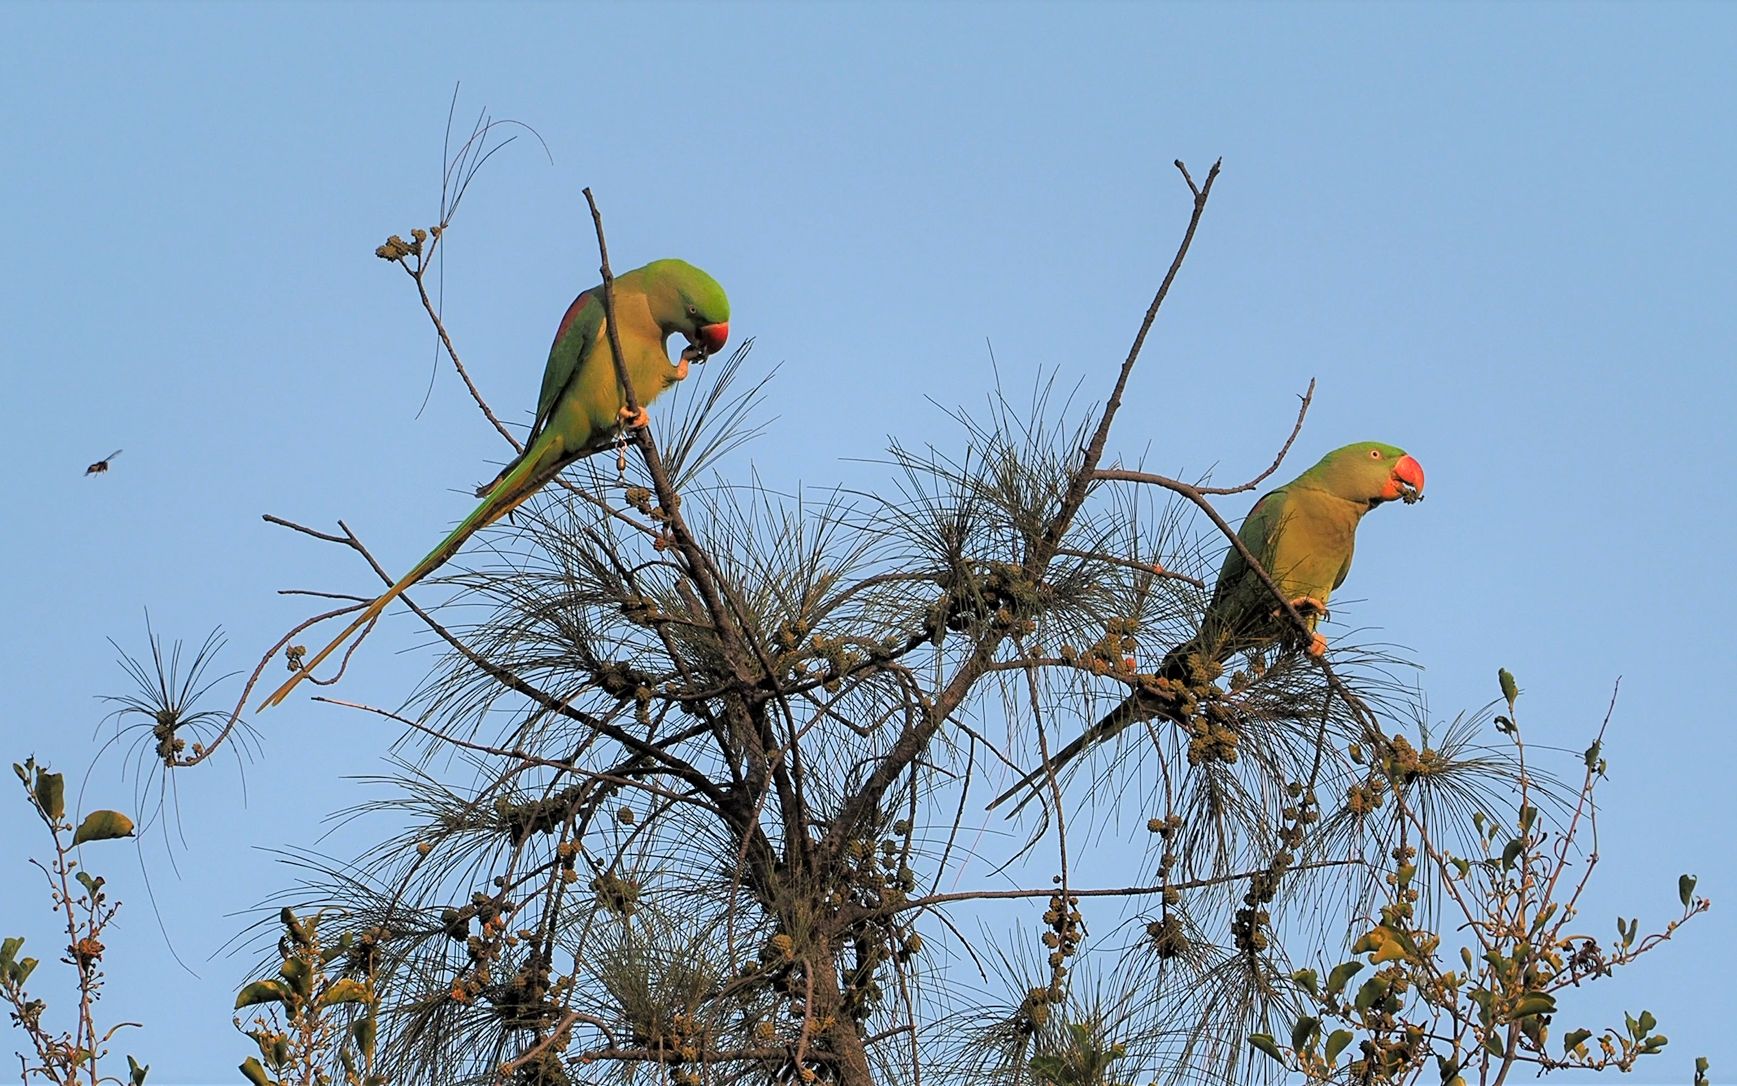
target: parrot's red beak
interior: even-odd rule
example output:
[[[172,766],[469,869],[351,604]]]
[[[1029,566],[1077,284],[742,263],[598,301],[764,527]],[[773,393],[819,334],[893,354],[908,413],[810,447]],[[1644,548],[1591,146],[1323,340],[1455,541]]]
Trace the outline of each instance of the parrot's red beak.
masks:
[[[699,343],[708,354],[716,353],[722,349],[727,342],[729,331],[729,324],[725,321],[699,327],[698,332]]]
[[[1409,455],[1404,455],[1395,464],[1382,494],[1384,500],[1403,499],[1409,503],[1420,499],[1424,490],[1425,478],[1423,470],[1419,462]]]

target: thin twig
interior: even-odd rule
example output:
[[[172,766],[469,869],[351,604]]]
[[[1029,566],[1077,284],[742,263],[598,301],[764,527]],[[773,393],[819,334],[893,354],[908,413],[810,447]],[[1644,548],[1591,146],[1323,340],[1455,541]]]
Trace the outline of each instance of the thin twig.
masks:
[[[1232,495],[1252,490],[1276,472],[1299,435],[1315,389],[1315,380],[1311,379],[1307,389],[1302,396],[1297,416],[1292,429],[1269,467],[1248,481],[1232,487],[1213,487],[1188,484],[1198,495],[1213,496]],[[1102,469],[1094,473],[1094,479],[1108,481],[1127,481],[1153,484],[1167,487],[1175,481],[1161,475],[1122,469]]]
[[[1034,578],[1041,579],[1086,498],[1108,440],[1110,429],[1129,379],[1148,334],[1190,248],[1222,163],[1216,160],[1203,186],[1197,186],[1180,161],[1176,162],[1194,198],[1190,219],[1168,270],[1148,308],[1078,468],[1072,474],[1065,495],[1033,553],[1025,557],[1025,568]],[[993,630],[983,635],[934,700],[924,720],[902,733],[854,793],[846,799],[823,845],[824,854],[833,854],[903,771],[928,745],[933,736],[954,713],[994,661],[996,649],[1008,634]]]
[[[1033,889],[961,891],[929,895],[871,911],[869,915],[883,915],[952,902],[1035,898],[1052,896],[1058,892],[1055,886]],[[1080,897],[1131,897],[1161,894],[1168,889],[1181,890],[1197,889],[1246,880],[1257,871],[1245,871],[1235,873],[1156,885],[1085,889],[1076,887],[1067,891],[1070,895]],[[1365,866],[1360,859],[1340,859],[1301,863],[1290,868],[1292,872],[1348,866]]]
[[[516,452],[522,452],[524,446],[495,415],[470,376],[462,361],[426,288],[424,276],[429,264],[419,257],[418,265],[414,270],[407,265],[402,265],[415,283],[421,303],[430,319],[447,354],[470,394],[483,414],[498,432],[512,445]],[[436,244],[444,230],[433,239]]]
[[[1084,551],[1059,546],[1056,551],[1057,556],[1074,557],[1094,561],[1101,561],[1162,579],[1177,580],[1200,589],[1206,588],[1206,584],[1202,579],[1172,571],[1156,563],[1147,563],[1107,554]]]

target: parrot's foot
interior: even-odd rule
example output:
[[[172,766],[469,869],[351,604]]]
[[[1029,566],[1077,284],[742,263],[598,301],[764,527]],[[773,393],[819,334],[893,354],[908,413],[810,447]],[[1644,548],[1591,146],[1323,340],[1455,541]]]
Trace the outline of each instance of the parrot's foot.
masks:
[[[642,406],[635,411],[623,406],[618,413],[619,424],[628,429],[637,429],[645,427],[649,422],[649,416],[647,410]]]
[[[1329,613],[1325,602],[1315,597],[1305,595],[1294,598],[1290,602],[1290,606],[1306,617],[1314,616],[1327,617]]]
[[[674,371],[673,380],[677,382],[685,380],[688,375],[690,367],[690,359],[688,351],[684,350],[681,355]]]
[[[680,353],[678,362],[680,378],[686,376],[688,365],[694,362],[704,363],[709,356],[705,348],[699,344],[695,343],[687,346]]]
[[[1311,642],[1305,651],[1310,656],[1318,659],[1324,657],[1328,648],[1326,639],[1318,633],[1314,633],[1311,638]]]

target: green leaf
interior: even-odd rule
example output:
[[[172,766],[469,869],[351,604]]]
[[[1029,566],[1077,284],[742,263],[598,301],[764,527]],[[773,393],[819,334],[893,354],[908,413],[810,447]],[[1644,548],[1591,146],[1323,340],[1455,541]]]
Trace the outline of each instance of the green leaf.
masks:
[[[1300,1052],[1308,1049],[1319,1032],[1321,1022],[1318,1018],[1310,1016],[1302,1016],[1294,1023],[1292,1035],[1292,1050]]]
[[[285,906],[280,913],[280,919],[296,946],[309,946],[312,941],[311,925],[307,926],[297,919],[291,908]]]
[[[1595,741],[1587,749],[1584,753],[1584,760],[1586,768],[1589,770],[1596,769],[1601,751],[1601,741]]]
[[[334,982],[327,987],[316,1002],[316,1006],[325,1007],[340,1004],[366,1003],[371,1001],[371,994],[364,984],[352,978],[343,978]]]
[[[119,812],[110,810],[99,810],[92,813],[85,818],[75,833],[72,844],[77,846],[87,842],[129,837],[134,834],[134,824],[128,816]]]
[[[1318,975],[1314,969],[1297,969],[1292,975],[1292,980],[1311,995],[1318,995]]]
[[[1406,955],[1406,942],[1395,930],[1385,927],[1376,927],[1364,939],[1364,943],[1371,944],[1363,948],[1371,952],[1371,963],[1377,965],[1396,960],[1403,960]]]
[[[1281,1050],[1274,1040],[1270,1035],[1257,1033],[1249,1036],[1249,1043],[1254,1047],[1265,1053],[1282,1065],[1287,1063]]]
[[[1640,1035],[1644,1036],[1650,1033],[1657,1026],[1657,1018],[1649,1011],[1642,1010],[1639,1020]]]
[[[1353,1034],[1347,1030],[1342,1029],[1334,1031],[1329,1037],[1324,1048],[1324,1059],[1331,1065],[1338,1056],[1353,1038]]]
[[[1520,838],[1513,838],[1508,841],[1504,847],[1501,862],[1502,867],[1505,871],[1511,868],[1515,859],[1519,857],[1525,846],[1524,840]]]
[[[128,1054],[127,1059],[129,1070],[129,1080],[130,1086],[143,1086],[149,1070],[149,1065],[140,1066],[132,1056]]]
[[[1519,691],[1514,676],[1505,668],[1499,668],[1498,675],[1501,690],[1504,698],[1512,709],[1519,695]]]
[[[1668,1043],[1668,1037],[1662,1034],[1658,1034],[1647,1038],[1640,1046],[1641,1054],[1653,1054],[1663,1049]]]
[[[64,817],[64,780],[62,774],[39,771],[36,780],[34,795],[42,811],[50,820],[57,821]]]
[[[1499,1037],[1494,1034],[1490,1034],[1486,1038],[1483,1046],[1484,1050],[1494,1058],[1501,1059],[1505,1057],[1505,1049]]]
[[[256,1057],[249,1057],[238,1067],[243,1075],[255,1086],[277,1086],[266,1073]]]
[[[8,969],[12,964],[18,951],[24,943],[24,937],[9,937],[0,943],[0,970]]]
[[[1540,909],[1530,926],[1529,934],[1535,936],[1539,933],[1555,914],[1559,907],[1558,903],[1550,902]]]
[[[1695,876],[1685,874],[1679,877],[1678,887],[1680,900],[1684,907],[1688,907],[1692,903],[1693,893],[1697,880]]]
[[[1458,1077],[1461,1065],[1458,1060],[1439,1053],[1436,1056],[1441,1083],[1446,1084],[1454,1080]]]
[[[94,899],[106,881],[103,877],[92,877],[88,872],[81,870],[76,872],[75,877],[79,883],[83,886],[88,894]]]
[[[1518,1019],[1547,1014],[1553,1014],[1556,1009],[1556,1001],[1552,995],[1542,992],[1530,992],[1523,995],[1516,1001],[1512,1014],[1513,1019]]]
[[[1563,1036],[1563,1046],[1565,1054],[1572,1054],[1592,1036],[1592,1031],[1587,1029],[1574,1029]]]
[[[1481,1023],[1486,1027],[1490,1026],[1492,1022],[1492,995],[1486,988],[1478,987],[1471,990],[1468,994],[1479,1010]]]
[[[1344,989],[1351,978],[1363,968],[1363,963],[1354,960],[1345,962],[1334,968],[1329,975],[1326,991],[1329,996],[1337,997]]]
[[[353,1025],[352,1030],[355,1044],[366,1060],[370,1061],[374,1058],[375,1047],[376,1027],[372,1018],[362,1018]]]
[[[280,982],[273,980],[263,980],[248,984],[239,992],[235,1004],[235,1009],[270,1002],[287,1003],[289,994]]]
[[[299,958],[289,958],[281,964],[280,973],[289,983],[295,993],[305,999],[312,997],[313,977],[311,966],[305,961]]]
[[[1372,977],[1361,986],[1353,1001],[1355,1008],[1360,1011],[1366,1011],[1385,998],[1388,990],[1388,984],[1380,975]]]
[[[1045,1054],[1031,1058],[1030,1068],[1034,1076],[1047,1086],[1055,1086],[1066,1072],[1066,1065],[1062,1057],[1052,1054]]]
[[[27,957],[18,961],[14,967],[14,982],[22,986],[27,980],[39,963],[35,958]]]

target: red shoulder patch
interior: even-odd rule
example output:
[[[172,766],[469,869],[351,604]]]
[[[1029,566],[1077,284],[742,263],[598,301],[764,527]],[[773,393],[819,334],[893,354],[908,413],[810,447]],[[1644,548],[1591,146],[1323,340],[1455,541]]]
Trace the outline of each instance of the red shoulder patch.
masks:
[[[563,339],[573,324],[588,307],[595,303],[595,288],[582,293],[571,303],[558,326],[553,343],[557,344]]]

